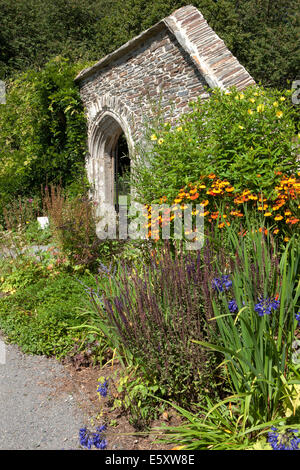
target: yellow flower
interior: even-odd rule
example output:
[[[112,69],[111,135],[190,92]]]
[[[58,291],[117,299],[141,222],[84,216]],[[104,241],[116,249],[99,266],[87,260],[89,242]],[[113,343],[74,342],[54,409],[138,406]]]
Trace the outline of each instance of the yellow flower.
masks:
[[[242,131],[244,128],[244,127],[240,125],[238,126]]]
[[[161,137],[158,141],[158,144],[161,145],[164,141],[163,137],[162,139]]]
[[[263,215],[266,217],[268,217],[272,215],[272,213],[271,212],[267,212]]]
[[[178,126],[176,130],[178,131],[176,132],[181,132],[182,131],[182,127],[180,126],[179,127]]]
[[[253,110],[252,109],[248,109],[248,114],[252,115],[253,114]]]
[[[273,104],[274,107],[278,107],[278,103],[276,100]]]
[[[250,98],[249,100],[252,104],[253,102],[254,104],[255,100],[254,98]]]
[[[286,98],[282,96],[281,98],[280,96],[280,101],[285,101],[286,99]]]
[[[239,96],[240,100],[244,99],[245,97],[245,96],[242,92]]]
[[[153,141],[157,140],[157,136],[154,134],[151,135],[151,140]]]
[[[259,104],[257,107],[257,112],[259,112],[259,113],[263,112],[265,108],[264,104]]]
[[[283,112],[281,111],[277,111],[276,114],[277,117],[280,118],[283,116]]]

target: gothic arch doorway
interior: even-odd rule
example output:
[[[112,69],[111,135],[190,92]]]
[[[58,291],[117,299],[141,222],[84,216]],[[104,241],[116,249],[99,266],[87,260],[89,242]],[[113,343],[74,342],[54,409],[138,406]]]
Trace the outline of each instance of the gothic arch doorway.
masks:
[[[89,140],[89,149],[90,157],[87,162],[87,171],[89,180],[92,185],[92,197],[96,204],[96,216],[101,218],[106,221],[114,218],[119,211],[119,196],[130,196],[130,187],[129,183],[131,167],[131,158],[133,147],[130,130],[126,120],[112,110],[106,110],[96,116],[90,129]],[[99,222],[100,228],[103,222]]]

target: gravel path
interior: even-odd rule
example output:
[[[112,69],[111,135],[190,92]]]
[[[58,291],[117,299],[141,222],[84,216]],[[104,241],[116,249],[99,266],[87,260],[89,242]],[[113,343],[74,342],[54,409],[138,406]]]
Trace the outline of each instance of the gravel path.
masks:
[[[78,430],[87,422],[87,418],[79,407],[73,396],[63,391],[56,393],[56,384],[65,378],[67,373],[62,365],[54,359],[41,356],[24,355],[16,345],[6,344],[6,355],[4,364],[0,362],[0,450],[21,450],[78,449]],[[0,331],[0,341],[4,341],[3,336]]]

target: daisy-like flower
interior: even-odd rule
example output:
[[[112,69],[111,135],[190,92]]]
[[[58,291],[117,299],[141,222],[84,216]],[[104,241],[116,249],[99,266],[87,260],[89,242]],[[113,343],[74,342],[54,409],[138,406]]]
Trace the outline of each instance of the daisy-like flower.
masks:
[[[277,111],[276,114],[277,117],[280,118],[283,116],[283,112],[281,111]]]
[[[259,104],[257,107],[257,112],[262,113],[264,111],[265,107],[265,105],[263,104]]]

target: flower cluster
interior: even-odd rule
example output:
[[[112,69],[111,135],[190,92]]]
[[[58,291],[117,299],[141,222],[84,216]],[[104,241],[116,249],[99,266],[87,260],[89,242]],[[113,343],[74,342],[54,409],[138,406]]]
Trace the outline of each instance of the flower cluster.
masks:
[[[225,288],[226,291],[227,290],[232,286],[232,282],[230,279],[229,275],[222,275],[221,278],[214,278],[212,282],[212,287],[219,292],[223,292]]]
[[[272,432],[268,432],[268,441],[271,446],[273,450],[300,450],[299,446],[300,442],[300,439],[297,434],[300,431],[296,429],[287,429],[285,433],[281,434],[278,431],[276,427],[271,427]]]
[[[275,298],[272,299],[270,298],[263,299],[263,297],[255,306],[254,310],[258,313],[259,316],[270,315],[272,310],[272,309],[277,310],[280,304],[279,300]]]
[[[300,196],[300,180],[295,176],[286,176],[277,170],[276,177],[280,178],[278,185],[275,186],[272,198],[267,198],[262,194],[256,194],[248,188],[238,192],[229,181],[219,179],[214,173],[201,177],[201,181],[196,183],[190,183],[185,187],[181,188],[177,195],[172,202],[172,208],[163,210],[155,221],[151,215],[151,206],[147,206],[148,210],[148,216],[147,227],[150,228],[152,222],[157,222],[158,226],[162,227],[170,222],[176,217],[180,216],[181,210],[188,208],[187,204],[194,201],[198,204],[202,204],[205,209],[202,215],[210,222],[217,222],[219,228],[231,225],[233,221],[244,217],[242,205],[245,204],[250,208],[261,213],[267,222],[275,225],[271,234],[276,235],[280,232],[280,228],[288,227],[290,229],[296,225],[300,219],[299,213],[300,205],[299,194]],[[225,212],[222,214],[217,210],[218,196],[225,204]],[[162,196],[160,200],[161,204],[167,202],[167,196]],[[264,233],[267,234],[268,230],[264,228]],[[149,237],[151,237],[151,232],[149,228]],[[196,211],[192,214],[196,216]],[[156,237],[159,238],[158,232]]]
[[[235,313],[238,309],[237,303],[236,302],[234,298],[233,300],[229,301],[228,304],[228,308],[231,313]]]
[[[100,450],[106,449],[107,445],[107,441],[104,437],[103,433],[106,429],[106,425],[102,425],[96,428],[96,432],[92,432],[90,431],[85,427],[80,429],[79,432],[79,441],[81,446],[90,450],[93,446],[98,449],[102,449]]]
[[[105,398],[107,396],[108,388],[108,382],[106,379],[102,382],[100,382],[99,387],[98,385],[97,391],[101,396]]]

